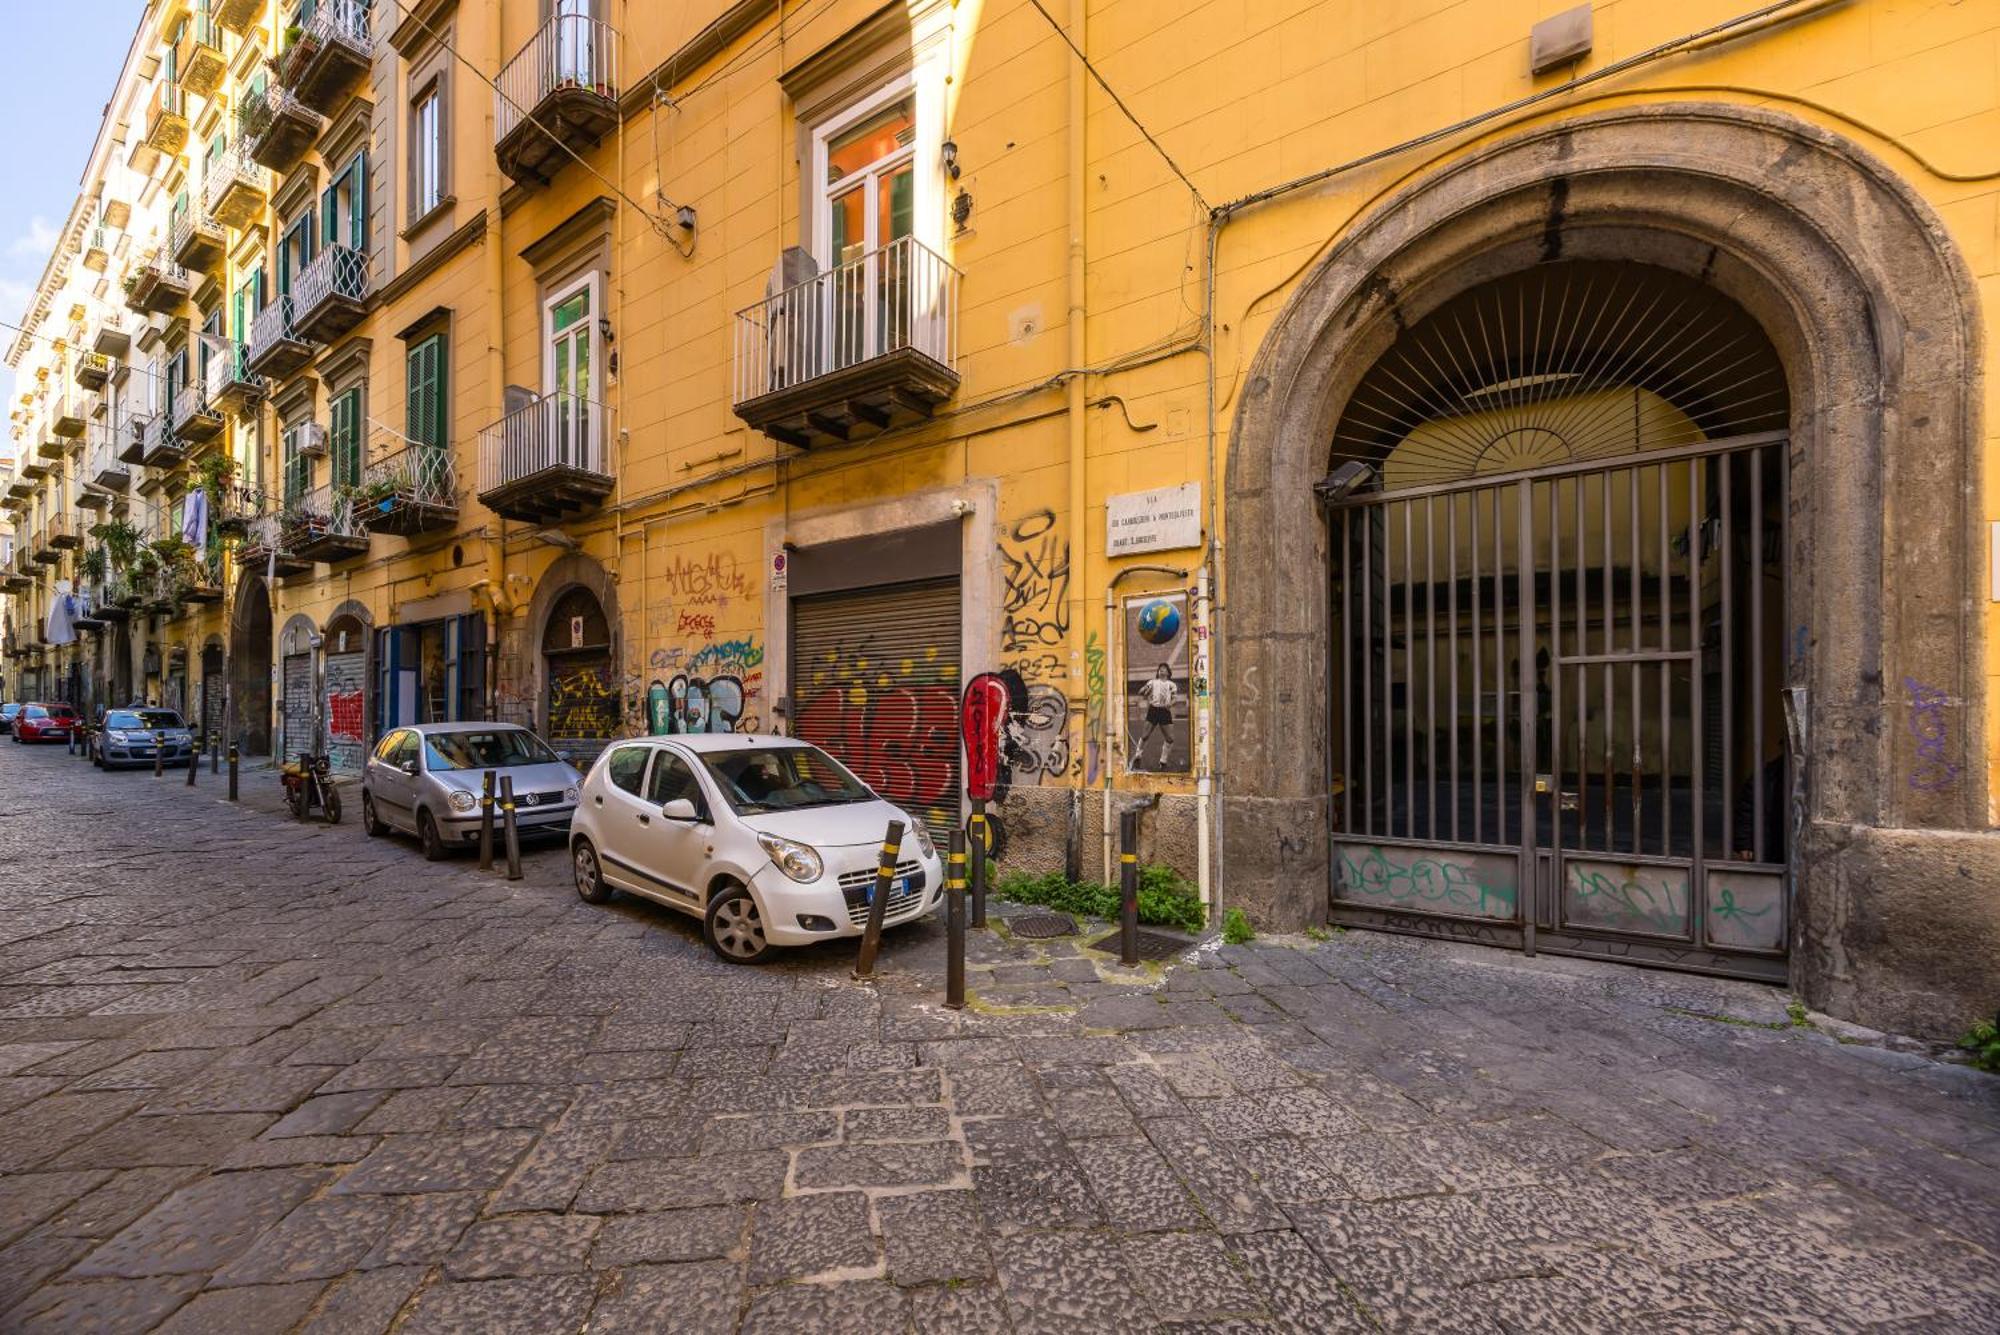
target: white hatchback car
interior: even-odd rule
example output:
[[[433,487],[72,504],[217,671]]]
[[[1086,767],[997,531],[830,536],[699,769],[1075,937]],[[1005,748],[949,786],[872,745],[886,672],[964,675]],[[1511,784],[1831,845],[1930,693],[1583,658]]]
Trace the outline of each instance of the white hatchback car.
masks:
[[[617,742],[603,751],[585,779],[570,837],[576,891],[586,902],[601,903],[621,889],[702,918],[710,948],[724,961],[749,964],[766,960],[774,948],[860,935],[865,924],[887,824],[898,819],[906,826],[884,918],[885,926],[910,922],[935,908],[943,890],[943,868],[927,830],[908,813],[879,797],[823,751],[794,739],[766,735],[698,734]]]

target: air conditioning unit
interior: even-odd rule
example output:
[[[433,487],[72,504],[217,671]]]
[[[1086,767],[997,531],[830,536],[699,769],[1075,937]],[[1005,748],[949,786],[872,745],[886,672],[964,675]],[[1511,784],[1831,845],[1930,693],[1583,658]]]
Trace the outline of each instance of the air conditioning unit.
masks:
[[[308,458],[322,458],[326,456],[328,447],[328,434],[325,425],[315,422],[308,422],[294,428],[297,433],[295,448],[296,456]]]

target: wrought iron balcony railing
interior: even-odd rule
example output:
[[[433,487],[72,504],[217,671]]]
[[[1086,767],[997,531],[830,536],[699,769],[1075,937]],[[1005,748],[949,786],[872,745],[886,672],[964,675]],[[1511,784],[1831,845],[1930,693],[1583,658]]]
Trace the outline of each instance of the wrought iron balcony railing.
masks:
[[[572,394],[549,392],[481,430],[479,438],[479,500],[497,513],[530,522],[551,523],[595,508],[612,489],[614,478],[612,411],[606,405]]]
[[[294,12],[297,34],[280,60],[280,81],[292,90],[307,107],[327,114],[352,81],[367,71],[372,59],[371,6],[368,0],[302,0]]]
[[[221,224],[196,207],[191,206],[178,212],[172,218],[171,239],[171,252],[176,262],[191,273],[208,273],[221,263],[227,247],[227,233]]]
[[[458,511],[455,470],[449,449],[413,444],[367,466],[358,485],[351,490],[357,520],[372,531],[387,532],[407,537],[455,524]]]
[[[567,157],[567,150],[579,151],[595,145],[616,124],[618,115],[618,33],[607,24],[583,15],[558,15],[550,19],[506,65],[496,86],[495,147],[500,167],[512,179],[526,183],[545,183]]]
[[[295,298],[284,294],[253,315],[245,368],[260,374],[281,379],[305,364],[313,354],[310,344],[298,330],[294,318]]]
[[[302,337],[328,343],[358,323],[365,311],[365,303],[371,286],[367,253],[348,246],[334,245],[324,248],[300,274],[292,297],[296,326]]]
[[[221,154],[206,161],[201,203],[206,212],[223,226],[240,228],[246,226],[263,209],[271,187],[270,171],[251,157],[240,135],[236,141],[227,145]]]
[[[239,558],[246,569],[271,572],[281,576],[302,573],[311,569],[313,563],[297,554],[290,546],[282,516],[274,511],[256,514],[248,521],[247,534],[239,550]]]
[[[324,125],[324,117],[302,103],[283,85],[272,84],[264,89],[244,92],[239,99],[236,114],[237,140],[251,160],[275,172],[290,172],[317,137]]]
[[[357,519],[352,488],[325,484],[288,503],[283,514],[281,540],[294,554],[304,559],[337,562],[364,554],[368,548],[368,531]]]

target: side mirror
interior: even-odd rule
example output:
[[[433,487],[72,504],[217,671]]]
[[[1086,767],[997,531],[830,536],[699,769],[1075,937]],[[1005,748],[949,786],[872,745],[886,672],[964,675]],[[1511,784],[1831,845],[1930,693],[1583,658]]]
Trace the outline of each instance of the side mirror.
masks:
[[[418,765],[416,761],[411,760],[400,763],[399,769],[407,776],[414,777],[418,772]]]
[[[669,820],[684,822],[692,822],[698,819],[697,809],[692,801],[684,798],[671,800],[663,805],[661,809],[662,816]]]

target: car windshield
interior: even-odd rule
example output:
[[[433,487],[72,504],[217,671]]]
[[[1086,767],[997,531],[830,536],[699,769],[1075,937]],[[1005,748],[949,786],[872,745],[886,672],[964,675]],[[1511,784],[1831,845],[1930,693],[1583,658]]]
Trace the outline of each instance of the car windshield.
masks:
[[[18,713],[22,707],[19,703],[10,702],[0,706],[0,717],[8,716],[12,716]]]
[[[177,729],[184,726],[180,716],[172,710],[145,710],[141,711],[112,711],[106,714],[102,727],[111,730],[148,730]]]
[[[873,800],[874,794],[825,753],[808,745],[708,753],[700,757],[734,810],[740,814],[788,810]]]
[[[533,733],[518,728],[428,734],[424,738],[427,769],[434,771],[505,768],[557,762],[558,757]]]
[[[43,719],[48,717],[48,711],[40,706],[28,706],[22,711],[24,716],[29,719]]]

